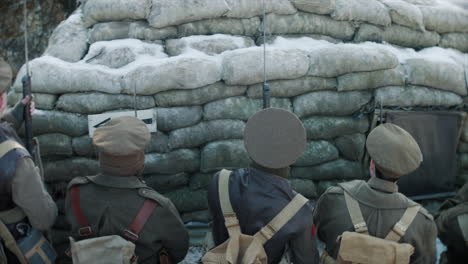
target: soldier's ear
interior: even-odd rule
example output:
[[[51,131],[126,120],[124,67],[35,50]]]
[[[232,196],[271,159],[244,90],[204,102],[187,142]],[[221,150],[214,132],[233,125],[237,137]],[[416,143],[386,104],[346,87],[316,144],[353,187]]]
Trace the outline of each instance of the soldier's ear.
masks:
[[[370,176],[372,177],[376,177],[376,169],[374,160],[372,160],[371,159],[369,168]]]

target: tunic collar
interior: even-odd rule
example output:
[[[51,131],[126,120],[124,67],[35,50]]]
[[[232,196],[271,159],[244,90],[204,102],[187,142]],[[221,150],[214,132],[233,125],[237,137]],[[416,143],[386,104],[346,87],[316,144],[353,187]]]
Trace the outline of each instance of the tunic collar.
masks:
[[[385,192],[392,193],[398,192],[398,187],[396,183],[397,182],[392,182],[388,181],[375,177],[371,177],[368,181],[369,186],[373,188],[374,189]]]
[[[147,187],[145,183],[143,182],[138,178],[134,176],[124,177],[108,176],[110,175],[98,174],[100,175],[92,176],[87,176],[88,179],[92,182],[98,185],[115,188],[134,189],[142,188]]]

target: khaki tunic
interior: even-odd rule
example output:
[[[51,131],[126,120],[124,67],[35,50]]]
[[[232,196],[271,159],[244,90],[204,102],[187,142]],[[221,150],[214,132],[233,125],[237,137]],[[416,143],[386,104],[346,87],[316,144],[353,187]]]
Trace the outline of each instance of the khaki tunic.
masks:
[[[138,263],[158,263],[158,252],[164,247],[177,263],[184,258],[188,249],[188,233],[183,224],[176,209],[170,200],[153,190],[136,177],[119,177],[100,174],[96,176],[82,177],[76,178],[70,182],[65,205],[67,218],[72,227],[72,236],[77,240],[84,239],[78,235],[79,226],[72,210],[70,199],[70,187],[80,184],[80,203],[84,216],[97,236],[122,235],[124,230],[129,227],[134,218],[141,208],[146,199],[155,200],[158,204],[143,228],[136,243],[135,253],[138,257]]]
[[[363,181],[354,181],[343,184],[339,187],[331,187],[321,196],[316,206],[314,213],[314,223],[317,229],[318,238],[326,244],[326,250],[330,256],[336,259],[339,249],[337,239],[344,231],[355,231],[345,202],[343,187],[346,188],[349,194],[358,201],[370,235],[381,238],[385,238],[392,228],[395,223],[399,221],[407,208],[417,204],[402,194],[397,192],[397,185],[388,181],[384,181],[374,177],[366,183]],[[436,262],[436,247],[435,243],[437,234],[437,229],[432,217],[425,209],[421,209],[404,236],[400,240],[401,243],[409,243],[415,247],[415,252],[411,258],[411,263],[430,264]]]

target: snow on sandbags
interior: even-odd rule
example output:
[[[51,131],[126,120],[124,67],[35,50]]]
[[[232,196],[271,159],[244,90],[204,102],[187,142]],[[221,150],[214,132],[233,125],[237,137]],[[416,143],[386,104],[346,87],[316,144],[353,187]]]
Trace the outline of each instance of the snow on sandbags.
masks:
[[[318,14],[328,14],[332,13],[335,9],[335,0],[290,0],[290,1],[297,9],[302,11],[307,12]]]
[[[372,89],[385,86],[396,85],[405,85],[405,72],[403,67],[398,67],[393,69],[365,72],[347,73],[349,74],[342,75],[337,78],[338,85],[337,86],[337,91],[346,91],[359,90]]]
[[[461,97],[454,93],[442,91],[425,87],[411,86],[402,87],[398,86],[392,86],[376,89],[375,100],[381,103],[385,106],[399,106],[403,107],[416,106],[449,106],[460,105],[463,101]]]
[[[72,148],[72,141],[70,137],[66,135],[58,133],[53,133],[51,134],[46,134],[38,136],[37,135],[37,139],[40,144],[40,149],[41,155],[48,156],[72,156],[73,153]]]
[[[334,142],[340,152],[346,159],[355,161],[359,161],[363,158],[365,151],[366,136],[361,133],[355,133],[357,134],[344,135],[337,138]]]
[[[435,6],[419,6],[422,12],[424,17],[424,22],[426,29],[435,31],[441,33],[457,32],[461,32],[468,33],[468,11],[458,7],[447,4]]]
[[[327,35],[338,39],[347,40],[351,40],[355,32],[355,28],[351,22],[345,21],[338,21],[334,20],[328,16],[317,15],[303,12],[299,12],[293,15],[284,15],[268,14],[267,17],[266,31],[270,34],[314,34]]]
[[[57,95],[52,94],[40,93],[35,93],[34,91],[33,95],[36,108],[44,110],[52,110],[55,106],[57,99]],[[8,102],[13,103],[13,104],[17,102],[23,98],[23,96],[22,92],[17,92],[13,90],[12,91],[8,93]]]
[[[87,30],[84,24],[81,9],[72,14],[69,18],[61,22],[54,30],[49,39],[48,45],[43,55],[47,55],[59,58],[66,61],[73,62],[79,61],[84,55],[88,47],[87,40]]]
[[[177,27],[168,27],[159,29],[149,26],[147,22],[138,21],[136,22],[111,22],[99,23],[95,25],[89,30],[88,35],[88,40],[91,44],[97,41],[114,40],[119,39],[134,38],[138,39],[151,41],[158,40],[162,40],[170,38],[173,38],[177,36]]]
[[[227,34],[231,35],[254,36],[257,32],[260,25],[260,19],[257,17],[246,19],[224,18],[213,19],[197,21],[180,25],[177,28],[180,37],[195,35]]]
[[[270,92],[270,96],[275,97],[292,97],[303,94],[309,92],[323,90],[335,90],[337,86],[337,82],[335,78],[323,78],[317,77],[307,76],[301,78],[290,80],[275,80],[269,82]],[[249,86],[247,93],[248,97],[255,98],[262,98],[263,92],[263,85],[264,84],[260,83]]]
[[[63,112],[55,111],[36,110],[32,117],[33,134],[37,135],[53,133],[59,133],[75,137],[85,135],[88,131],[88,124],[86,116]]]
[[[391,52],[382,46],[361,44],[336,44],[314,49],[309,52],[310,64],[308,75],[320,77],[334,77],[348,73],[354,72],[371,71],[389,69],[397,67],[399,63],[397,57]]]
[[[296,13],[297,11],[294,7],[289,0],[277,0],[273,1],[255,0],[226,0],[230,10],[225,14],[226,17],[239,18],[248,18],[256,16],[259,16],[263,14],[263,1],[265,4],[265,13],[273,13],[285,15],[292,14]]]
[[[238,49],[251,47],[255,45],[253,39],[246,37],[240,37],[221,34],[215,34],[217,35],[205,36],[194,36],[186,37],[178,39],[171,39],[166,41],[166,50],[170,56],[175,56],[179,55],[183,53],[187,50],[192,49],[202,52],[208,55],[214,55],[219,54],[225,51]]]
[[[150,25],[157,28],[161,28],[169,26],[201,20],[220,17],[229,11],[229,7],[225,0],[152,0],[151,10],[148,17],[148,21]],[[150,2],[151,0],[145,0]]]
[[[157,93],[154,97],[157,105],[163,107],[175,106],[194,105],[201,105],[209,102],[231,97],[237,96],[244,95],[247,88],[246,86],[233,86],[227,85],[223,82],[218,82],[213,84],[200,88],[188,90],[176,90],[168,91]]]
[[[363,179],[365,174],[363,173],[363,169],[361,164],[357,162],[353,162],[343,159],[339,159],[334,161],[322,164],[322,165],[310,167],[292,167],[291,172],[291,177],[296,178],[314,180],[331,180],[340,179],[344,180],[359,179]]]
[[[147,43],[134,39],[126,39],[124,40],[102,41],[93,43],[90,47],[86,57],[82,59],[87,63],[103,65],[113,68],[120,68],[136,60],[138,56],[149,56],[153,59],[160,59],[169,57],[164,52],[164,46],[157,44]]]
[[[218,141],[212,142],[203,147],[201,154],[201,168],[200,168],[202,172],[213,172],[218,171],[222,169],[232,169],[240,167],[248,167],[250,163],[250,160],[246,151],[243,140],[228,140]]]
[[[328,141],[321,140],[319,141],[311,141],[307,142],[304,152],[300,156],[294,164],[293,166],[312,166],[327,162],[338,159],[339,153],[336,147]]]
[[[66,181],[67,182],[72,180],[73,178],[78,177],[85,175],[96,175],[99,171],[99,162],[96,160],[86,158],[78,157],[75,157],[62,160],[45,161],[44,164],[44,179],[46,183]]]
[[[202,118],[202,108],[199,106],[188,106],[184,107],[157,108],[157,129],[160,131],[169,131],[185,127],[189,127],[194,125],[198,123]]]
[[[151,153],[145,155],[145,167],[144,174],[175,174],[183,172],[194,172],[199,170],[200,164],[200,154],[198,150],[190,149],[180,149],[169,153],[159,154],[161,153]]]
[[[468,53],[468,33],[446,33],[448,34],[443,34],[439,46],[446,48],[450,48],[457,49],[463,52]]]
[[[144,95],[152,95],[162,91],[174,89],[190,89],[202,87],[220,81],[222,74],[222,66],[220,58],[210,57],[206,55],[192,54],[193,53],[159,60],[143,60],[134,66],[125,73],[122,82],[122,93],[133,94],[135,88],[137,94]]]
[[[357,91],[347,92],[321,91],[317,92],[313,92],[293,98],[294,113],[301,118],[302,118],[314,115],[332,115],[341,116],[350,115],[358,111],[359,109],[370,101],[372,94],[368,92]]]
[[[264,77],[263,75],[264,71],[260,64],[263,64],[263,48],[259,47],[252,47],[254,48],[240,49],[223,53],[223,79],[227,84],[246,85],[262,82]],[[267,62],[266,73],[268,80],[283,79],[294,79],[306,75],[309,68],[309,64],[307,58],[307,53],[303,51],[295,49],[266,49],[266,60]]]
[[[115,21],[128,20],[126,19],[139,20],[146,19],[148,15],[151,8],[151,0],[94,0],[85,2],[83,8],[83,12],[85,24],[89,27],[99,22]]]
[[[422,32],[407,27],[396,25],[392,25],[388,27],[383,28],[368,24],[363,24],[359,29],[355,37],[355,41],[362,42],[367,41],[386,42],[406,47],[419,48],[437,46],[440,40],[440,36],[438,33],[429,31]]]
[[[391,23],[391,18],[388,10],[385,5],[376,0],[335,0],[336,5],[335,10],[331,15],[336,20],[357,21],[370,22],[368,23],[384,26],[389,26]]]
[[[369,127],[369,122],[367,118],[355,119],[351,117],[337,117],[335,116],[329,117],[317,116],[303,119],[303,124],[307,134],[307,138],[310,140],[314,139],[332,139],[339,136],[358,133],[364,133],[368,131]]]
[[[405,26],[422,31],[425,31],[422,12],[418,7],[410,3],[406,2],[402,0],[382,0],[382,3],[387,6],[390,11],[390,15],[393,23]]]

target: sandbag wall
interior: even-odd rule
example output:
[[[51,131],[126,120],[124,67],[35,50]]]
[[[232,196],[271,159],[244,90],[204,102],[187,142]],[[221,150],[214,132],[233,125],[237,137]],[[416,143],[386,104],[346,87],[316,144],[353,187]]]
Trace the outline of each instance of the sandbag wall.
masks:
[[[242,140],[246,120],[262,108],[263,56],[262,37],[262,0],[89,0],[84,2],[75,13],[57,27],[43,56],[30,62],[34,94],[38,110],[33,117],[34,134],[40,136],[46,181],[61,210],[52,234],[57,246],[65,248],[67,224],[63,214],[63,200],[67,184],[73,177],[96,174],[99,164],[88,134],[87,115],[118,110],[133,110],[135,92],[137,109],[156,109],[158,132],[153,135],[146,154],[144,180],[152,187],[168,196],[175,204],[185,221],[209,221],[205,191],[214,173],[222,168],[248,167],[249,161]],[[362,163],[366,135],[370,126],[370,115],[375,104],[404,107],[423,106],[451,107],[461,105],[467,92],[468,54],[468,22],[468,11],[434,0],[318,0],[266,0],[266,75],[270,85],[271,105],[292,111],[303,120],[308,140],[306,151],[292,167],[290,183],[300,192],[313,199],[337,181],[365,178],[367,173]],[[10,102],[16,101],[21,91],[20,81],[16,81],[10,95]],[[17,76],[24,75],[24,67]]]

